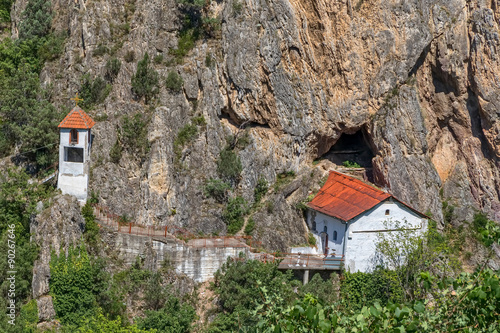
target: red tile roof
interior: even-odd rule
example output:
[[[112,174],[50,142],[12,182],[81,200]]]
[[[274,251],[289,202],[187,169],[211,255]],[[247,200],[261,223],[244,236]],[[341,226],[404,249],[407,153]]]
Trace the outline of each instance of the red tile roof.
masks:
[[[90,129],[95,125],[95,121],[80,108],[77,105],[62,121],[59,125],[58,128],[85,129]]]
[[[359,180],[335,171],[330,171],[329,177],[324,185],[319,191],[312,201],[308,203],[309,207],[324,214],[338,218],[344,221],[348,221],[362,213],[370,209],[391,196],[387,193],[366,184]]]

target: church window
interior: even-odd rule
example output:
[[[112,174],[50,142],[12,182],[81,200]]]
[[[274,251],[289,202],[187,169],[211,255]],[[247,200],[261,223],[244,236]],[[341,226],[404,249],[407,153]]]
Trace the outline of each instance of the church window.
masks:
[[[385,215],[390,215],[390,211],[388,208],[385,212]]]
[[[317,228],[316,223],[316,222],[314,219],[312,222],[312,230],[315,231],[316,231],[316,226]]]
[[[78,144],[78,131],[75,129],[71,129],[70,132],[70,144]]]
[[[336,241],[337,241],[337,237],[338,235],[337,231],[334,231],[333,236],[333,240]]]

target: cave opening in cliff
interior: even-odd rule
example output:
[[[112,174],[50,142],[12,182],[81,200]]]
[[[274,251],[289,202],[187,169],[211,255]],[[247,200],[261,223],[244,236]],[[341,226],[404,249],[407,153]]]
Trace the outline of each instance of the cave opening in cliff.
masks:
[[[372,160],[374,156],[367,139],[367,135],[363,129],[361,129],[352,134],[343,133],[334,145],[322,157],[338,165],[347,169],[355,169],[360,168],[365,169],[360,171],[365,179],[369,181],[373,181],[372,168]]]

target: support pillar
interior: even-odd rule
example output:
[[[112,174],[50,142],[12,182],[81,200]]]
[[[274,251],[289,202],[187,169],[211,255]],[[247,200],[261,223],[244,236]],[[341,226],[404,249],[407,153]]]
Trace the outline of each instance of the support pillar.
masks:
[[[303,281],[303,285],[307,284],[309,279],[309,270],[304,270]]]

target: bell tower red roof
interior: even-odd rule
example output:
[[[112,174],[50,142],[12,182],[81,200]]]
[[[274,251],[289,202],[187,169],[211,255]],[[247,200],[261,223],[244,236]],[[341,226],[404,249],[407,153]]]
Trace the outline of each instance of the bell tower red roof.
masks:
[[[79,107],[75,106],[72,110],[61,122],[58,127],[60,128],[81,129],[91,129],[95,125],[95,121]]]

